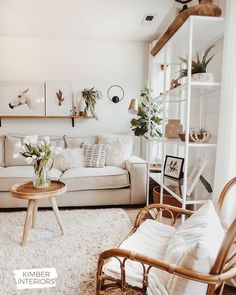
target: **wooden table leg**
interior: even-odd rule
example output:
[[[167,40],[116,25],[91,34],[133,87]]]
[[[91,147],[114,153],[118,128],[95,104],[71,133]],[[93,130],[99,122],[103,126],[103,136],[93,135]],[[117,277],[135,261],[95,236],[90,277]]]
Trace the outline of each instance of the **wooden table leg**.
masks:
[[[36,228],[37,222],[37,215],[38,205],[38,201],[36,198],[34,201],[33,215],[32,218],[32,228]]]
[[[32,213],[34,205],[34,200],[30,199],[28,203],[28,205],[25,221],[23,236],[22,241],[22,246],[25,246],[27,242],[29,228],[30,226],[30,222],[32,215]]]
[[[51,200],[50,201],[54,212],[57,219],[57,220],[62,232],[63,235],[64,233],[64,228],[60,214],[58,208],[56,201],[57,200],[53,197],[49,199]]]

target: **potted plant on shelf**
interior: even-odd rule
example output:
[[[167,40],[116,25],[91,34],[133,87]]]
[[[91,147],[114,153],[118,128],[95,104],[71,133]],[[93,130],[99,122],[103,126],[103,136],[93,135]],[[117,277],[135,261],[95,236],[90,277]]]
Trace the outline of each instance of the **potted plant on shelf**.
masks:
[[[207,73],[207,68],[211,60],[213,59],[214,55],[213,55],[209,58],[207,58],[214,45],[212,45],[203,52],[204,53],[200,56],[198,52],[196,52],[196,60],[192,60],[192,62],[191,77],[193,81],[206,82],[212,82],[214,81],[214,77],[212,73]],[[187,80],[188,71],[187,66],[188,62],[188,58],[184,58],[180,57],[179,58],[183,63],[186,66],[180,70],[180,75],[178,79],[180,79],[181,83],[181,84],[185,84]]]
[[[138,105],[138,109],[137,116],[139,118],[134,118],[131,120],[132,132],[133,130],[135,136],[139,136],[140,137],[144,136],[147,140],[149,137],[149,133],[150,131],[150,137],[153,138],[159,138],[163,135],[162,134],[160,130],[160,126],[162,121],[162,116],[161,116],[163,109],[162,104],[153,103],[152,100],[151,94],[152,90],[149,88],[148,84],[145,84],[144,88],[141,92],[141,97],[143,101]],[[150,126],[150,130],[149,131],[149,126]]]
[[[84,100],[86,106],[85,109],[86,112],[90,112],[93,117],[97,120],[98,120],[98,118],[95,112],[95,106],[98,100],[101,100],[102,98],[103,97],[101,92],[97,90],[93,87],[90,89],[85,88],[82,92],[82,96]]]

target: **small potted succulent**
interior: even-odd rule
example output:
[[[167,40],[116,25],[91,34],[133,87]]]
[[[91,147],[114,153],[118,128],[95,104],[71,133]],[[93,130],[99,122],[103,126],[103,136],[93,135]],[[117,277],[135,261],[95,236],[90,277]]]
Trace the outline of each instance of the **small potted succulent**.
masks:
[[[214,81],[214,77],[212,73],[207,73],[207,68],[211,60],[213,59],[214,55],[212,55],[209,59],[208,56],[214,45],[213,45],[208,48],[207,48],[205,52],[204,51],[202,55],[199,55],[198,51],[196,54],[196,60],[192,60],[192,64],[191,75],[192,81],[207,82],[212,82]],[[179,57],[180,61],[184,64],[184,68],[181,69],[179,78],[181,82],[181,84],[185,84],[187,80],[188,71],[187,67],[188,59],[186,58]]]
[[[97,90],[94,87],[90,89],[85,88],[82,92],[82,99],[84,100],[85,104],[85,112],[90,112],[93,117],[97,120],[98,120],[98,118],[95,111],[95,106],[98,100],[101,100],[102,98],[103,97],[101,92]]]

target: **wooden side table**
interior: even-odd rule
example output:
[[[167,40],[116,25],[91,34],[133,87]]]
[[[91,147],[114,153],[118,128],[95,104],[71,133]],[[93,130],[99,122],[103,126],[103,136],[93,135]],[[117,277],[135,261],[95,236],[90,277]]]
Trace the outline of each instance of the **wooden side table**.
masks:
[[[25,246],[27,243],[28,233],[30,226],[31,218],[32,220],[32,228],[36,228],[37,215],[38,205],[39,200],[47,198],[50,200],[51,204],[59,225],[63,235],[64,233],[64,228],[60,214],[58,208],[55,197],[64,193],[68,190],[65,184],[59,181],[52,181],[49,187],[44,189],[38,189],[34,188],[32,182],[17,184],[11,187],[10,192],[12,196],[16,198],[29,200],[28,202],[28,206],[26,215],[23,235],[22,242],[22,246]]]

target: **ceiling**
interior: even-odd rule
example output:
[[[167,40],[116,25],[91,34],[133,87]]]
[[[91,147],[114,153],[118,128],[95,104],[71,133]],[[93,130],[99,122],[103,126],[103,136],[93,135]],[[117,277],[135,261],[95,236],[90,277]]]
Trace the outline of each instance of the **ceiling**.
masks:
[[[174,0],[19,0],[0,0],[0,35],[21,36],[29,36],[49,38],[62,38],[85,39],[108,40],[119,40],[150,41],[155,39],[158,29],[170,11],[174,4]],[[142,25],[141,22],[145,14],[151,14],[156,14],[156,18],[151,25]]]

